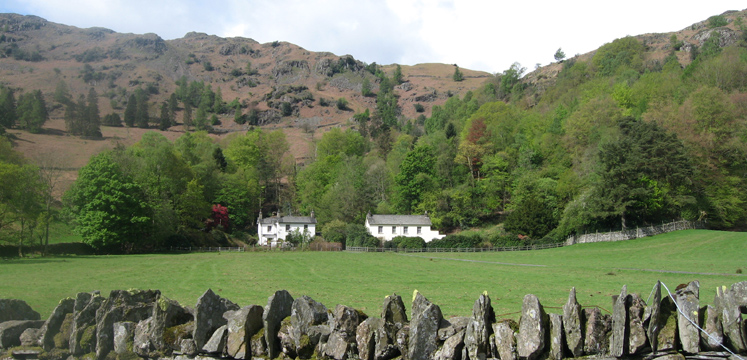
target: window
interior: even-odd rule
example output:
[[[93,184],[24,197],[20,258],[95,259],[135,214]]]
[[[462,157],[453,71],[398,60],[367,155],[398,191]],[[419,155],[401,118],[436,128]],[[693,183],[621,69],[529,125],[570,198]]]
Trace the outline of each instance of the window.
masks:
[[[271,232],[272,230],[272,226],[268,226],[267,228],[267,232]]]
[[[403,234],[408,234],[408,228],[409,227],[405,226],[403,228]]]
[[[304,225],[304,231],[307,231],[308,229],[308,225]]]
[[[378,226],[378,234],[382,234],[383,232],[383,226]]]
[[[392,226],[392,234],[396,234],[396,226]]]
[[[289,232],[290,230],[290,226],[288,223],[285,227],[286,232]]]
[[[422,229],[419,225],[417,228],[417,233],[418,235],[422,234]]]

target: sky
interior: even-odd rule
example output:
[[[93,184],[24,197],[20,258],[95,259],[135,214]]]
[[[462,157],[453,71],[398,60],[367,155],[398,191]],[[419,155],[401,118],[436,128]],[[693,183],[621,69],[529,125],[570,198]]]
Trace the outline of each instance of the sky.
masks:
[[[554,0],[516,1],[486,0],[138,0],[0,0],[0,13],[14,13],[39,16],[53,22],[82,28],[103,27],[124,33],[155,33],[167,40],[179,38],[192,31],[227,37],[242,36],[261,42],[286,41],[312,51],[328,51],[338,55],[349,54],[366,63],[412,65],[420,63],[437,63],[456,64],[463,68],[499,74],[516,62],[529,69],[553,62],[556,49],[561,48],[567,57],[591,51],[617,38],[648,33],[677,31],[728,10],[742,10],[747,7],[743,1],[727,0],[696,2],[691,5],[679,0],[630,0],[624,1]]]

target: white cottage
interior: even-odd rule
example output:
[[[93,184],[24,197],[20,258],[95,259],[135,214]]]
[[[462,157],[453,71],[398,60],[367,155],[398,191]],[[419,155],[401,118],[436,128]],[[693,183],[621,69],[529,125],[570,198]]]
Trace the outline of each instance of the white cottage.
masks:
[[[296,230],[302,234],[307,234],[312,238],[316,232],[316,221],[313,210],[309,216],[275,216],[263,218],[261,210],[257,221],[258,231],[258,245],[274,247],[283,242],[290,233]]]
[[[445,235],[440,235],[437,230],[431,230],[432,223],[427,213],[423,215],[373,215],[370,213],[367,214],[365,225],[371,235],[383,240],[390,241],[397,236],[420,237],[427,242],[437,239],[442,239]]]

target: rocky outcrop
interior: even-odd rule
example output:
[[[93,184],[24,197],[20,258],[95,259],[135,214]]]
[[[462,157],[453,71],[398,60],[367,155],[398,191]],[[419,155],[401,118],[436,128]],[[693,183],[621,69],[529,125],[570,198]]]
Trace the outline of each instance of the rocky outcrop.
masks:
[[[584,353],[587,355],[608,355],[610,342],[611,320],[610,316],[602,314],[599,308],[594,308],[588,308],[583,310],[583,315],[586,320],[585,325]]]
[[[211,335],[220,327],[227,324],[226,319],[222,316],[226,311],[239,310],[239,306],[230,301],[219,296],[209,289],[198,299],[194,312],[194,319],[195,323],[193,337],[196,347],[201,350]]]
[[[79,355],[95,351],[96,347],[96,312],[105,300],[98,291],[90,293],[81,293],[77,294],[74,306],[72,330],[69,342],[71,355]]]
[[[495,322],[495,315],[492,308],[490,299],[487,294],[483,294],[474,302],[472,317],[469,322],[463,337],[465,346],[470,359],[484,359],[490,356],[489,338],[492,333],[492,328],[491,324]]]
[[[40,320],[40,314],[32,309],[25,301],[16,299],[0,299],[0,323],[2,322],[14,320]]]
[[[550,353],[549,359],[554,360],[560,360],[564,358],[564,347],[565,349],[564,335],[562,327],[562,315],[553,313],[549,314],[549,321],[550,329],[549,333]]]
[[[257,305],[251,305],[242,308],[236,311],[226,313],[227,321],[227,328],[226,351],[227,356],[238,359],[242,359],[251,358],[251,338],[262,329],[262,315],[264,311],[264,307]]]
[[[584,339],[584,335],[582,331],[582,324],[583,322],[581,305],[577,302],[576,295],[576,290],[574,286],[570,291],[568,300],[563,307],[563,314],[562,319],[563,323],[563,327],[568,348],[574,357],[579,357],[583,355]]]
[[[151,316],[153,305],[160,292],[149,290],[145,291],[137,290],[125,291],[115,289],[96,311],[96,359],[103,360],[106,355],[114,349],[114,336],[113,332],[115,323],[124,321],[139,322],[146,319]]]
[[[438,336],[438,330],[443,318],[440,307],[432,303],[416,290],[414,296],[412,307],[412,319],[410,323],[407,353],[407,358],[411,360],[421,360],[431,359],[437,350],[439,345]]]
[[[133,322],[118,322],[113,325],[113,340],[114,350],[115,354],[120,355],[131,352],[132,350],[132,343],[134,336],[134,331],[137,324]]]
[[[714,306],[708,305],[700,311],[705,314],[703,329],[706,331],[700,334],[701,344],[701,349],[709,351],[717,351],[723,349],[721,348],[724,338],[722,325],[718,315],[719,313]],[[718,289],[717,291],[716,299],[718,299]]]
[[[679,309],[683,312],[678,312],[678,317],[677,321],[679,337],[682,349],[685,353],[692,354],[697,354],[700,350],[700,334],[697,327],[700,323],[699,312],[700,308],[699,303],[699,287],[700,285],[698,281],[692,281],[687,286],[676,289],[675,296],[675,300]]]
[[[333,313],[333,317],[330,324],[331,332],[328,342],[326,344],[324,352],[328,357],[339,360],[345,360],[350,352],[357,352],[357,346],[356,337],[357,329],[361,321],[358,312],[353,308],[338,304]]]
[[[396,334],[402,329],[404,325],[408,323],[407,313],[401,297],[395,293],[395,294],[386,297],[383,303],[383,307],[381,317],[384,322],[385,327],[387,331],[387,335],[392,339],[396,338]]]
[[[21,335],[28,329],[39,329],[44,323],[44,321],[38,320],[13,320],[0,323],[0,348],[8,348],[21,345]]]
[[[314,350],[322,338],[329,336],[330,332],[329,323],[329,310],[322,304],[307,296],[303,296],[294,300],[291,307],[290,324],[290,339],[295,350],[294,351],[299,357],[308,358],[313,354]]]
[[[504,320],[493,324],[493,328],[494,334],[493,339],[494,349],[493,354],[498,356],[502,360],[518,360],[516,337],[518,328],[518,324],[511,320]]]
[[[202,350],[205,353],[217,356],[223,356],[226,345],[227,325],[223,325],[217,329],[203,347]]]
[[[628,321],[628,346],[627,353],[631,355],[638,354],[642,352],[649,347],[648,340],[646,334],[646,329],[643,318],[645,311],[646,305],[645,303],[638,294],[629,294]]]
[[[547,343],[547,332],[548,328],[547,321],[547,316],[536,295],[529,294],[524,297],[522,308],[521,319],[519,323],[519,333],[517,337],[517,351],[520,359],[533,360],[537,358],[546,351]]]
[[[71,298],[67,298],[60,301],[44,324],[40,330],[40,334],[39,345],[46,351],[52,350],[55,346],[54,341],[54,337],[58,334],[67,314],[72,314],[75,302],[75,300]]]
[[[729,289],[724,288],[720,289],[720,297],[717,305],[720,310],[720,314],[726,345],[730,347],[734,351],[742,353],[747,351],[747,346],[745,342],[743,330],[744,325],[742,321],[742,309],[747,308],[747,282],[741,282],[732,285]]]
[[[616,299],[613,306],[612,323],[611,342],[610,355],[617,357],[621,357],[627,353],[628,335],[628,320],[627,305],[628,299],[627,290],[627,286],[623,286],[621,292]]]
[[[658,280],[652,291],[653,297],[651,302],[644,312],[644,324],[648,323],[647,334],[652,351],[655,352],[658,350],[658,335],[661,329],[659,325],[660,319],[659,321],[661,310],[660,308],[661,304],[661,284]]]
[[[267,355],[271,358],[277,357],[280,352],[280,345],[277,336],[282,320],[291,315],[293,300],[292,296],[285,290],[280,290],[268,298],[268,302],[264,309],[263,318],[264,336],[267,348]]]

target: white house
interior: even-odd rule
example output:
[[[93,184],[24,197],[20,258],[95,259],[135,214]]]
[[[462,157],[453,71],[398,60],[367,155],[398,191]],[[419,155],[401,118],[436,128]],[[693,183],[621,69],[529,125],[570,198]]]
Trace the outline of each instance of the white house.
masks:
[[[290,233],[297,230],[300,234],[307,234],[312,238],[316,232],[316,221],[313,210],[309,216],[281,216],[281,215],[263,218],[261,210],[257,221],[258,231],[258,245],[274,247],[283,242]]]
[[[365,225],[371,235],[380,239],[388,241],[392,240],[395,236],[421,237],[427,242],[437,239],[442,239],[445,235],[440,235],[437,230],[431,230],[432,223],[426,211],[425,215],[373,215],[369,213],[367,214]]]

